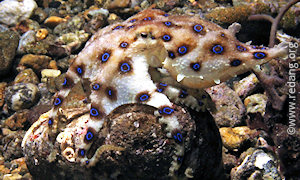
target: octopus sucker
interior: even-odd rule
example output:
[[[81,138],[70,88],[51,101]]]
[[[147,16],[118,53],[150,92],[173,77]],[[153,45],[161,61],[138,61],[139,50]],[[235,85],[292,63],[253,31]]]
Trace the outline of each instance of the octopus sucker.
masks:
[[[105,145],[100,146],[92,158],[88,158],[87,153],[103,127],[106,117],[116,108],[125,104],[137,103],[150,105],[157,109],[155,113],[161,124],[165,124],[167,137],[174,141],[174,153],[171,157],[175,160],[170,164],[170,176],[174,175],[180,167],[178,160],[184,156],[184,137],[181,126],[175,115],[173,103],[179,103],[199,111],[203,111],[210,106],[210,99],[204,94],[197,90],[212,86],[251,69],[258,65],[264,64],[272,59],[286,55],[286,48],[282,45],[268,49],[256,48],[240,42],[235,37],[241,26],[236,22],[226,30],[211,22],[194,17],[181,15],[167,15],[163,11],[155,9],[147,9],[120,23],[111,25],[99,30],[86,44],[84,48],[78,55],[66,73],[61,90],[55,94],[53,101],[53,107],[48,113],[47,124],[43,115],[43,123],[38,121],[29,129],[22,143],[23,147],[30,134],[37,130],[38,126],[46,126],[51,129],[53,134],[57,134],[57,141],[60,145],[62,154],[69,162],[79,162],[87,167],[94,166],[99,160],[103,152],[108,150],[119,151],[126,151],[125,148]],[[57,129],[59,110],[72,88],[76,83],[81,83],[86,91],[86,95],[89,100],[86,106],[89,110],[87,121],[72,121],[63,128]],[[167,78],[167,82],[159,81]]]

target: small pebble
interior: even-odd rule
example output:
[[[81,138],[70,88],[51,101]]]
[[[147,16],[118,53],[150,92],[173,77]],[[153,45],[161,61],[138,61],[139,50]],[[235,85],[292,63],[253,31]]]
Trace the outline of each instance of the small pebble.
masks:
[[[8,87],[6,90],[5,97],[5,101],[7,104],[9,109],[13,111],[18,111],[24,109],[30,108],[31,107],[37,102],[39,95],[39,91],[37,86],[31,83],[19,83]]]
[[[36,34],[37,41],[38,40],[42,40],[46,38],[48,34],[48,30],[44,28],[40,29],[39,29]]]
[[[23,1],[17,0],[5,0],[0,2],[0,23],[2,23],[8,25],[14,25],[23,20],[25,20],[29,18],[33,12],[37,7],[37,5],[35,1],[33,0],[21,0]]]
[[[247,112],[248,113],[257,113],[257,112],[261,113],[262,116],[264,116],[267,102],[268,98],[266,95],[262,94],[253,94],[255,95],[248,96],[244,101],[244,105],[246,106]]]
[[[226,148],[230,150],[239,149],[244,142],[251,139],[249,138],[254,135],[256,132],[256,130],[252,130],[246,126],[240,126],[242,127],[237,127],[233,128],[225,127],[220,128],[219,130],[222,140],[223,144]]]
[[[53,28],[59,24],[66,21],[66,19],[56,16],[50,16],[52,17],[48,17],[44,22],[45,25],[51,28]]]
[[[249,94],[255,90],[259,82],[259,81],[255,75],[255,74],[251,73],[253,74],[251,74],[245,78],[234,84],[234,89],[237,94],[241,97],[244,98],[249,95]]]
[[[18,83],[30,83],[37,84],[39,83],[39,79],[35,73],[31,68],[27,68],[29,69],[26,69],[20,72],[15,78],[14,82],[15,84]]]
[[[34,71],[39,72],[43,69],[49,68],[48,67],[51,60],[51,57],[43,55],[25,54],[21,59],[18,66],[18,69],[26,69],[24,68],[29,67],[33,69]]]

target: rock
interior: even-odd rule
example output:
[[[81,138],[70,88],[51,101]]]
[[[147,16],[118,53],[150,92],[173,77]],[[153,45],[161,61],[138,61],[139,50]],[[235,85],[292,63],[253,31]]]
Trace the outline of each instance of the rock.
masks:
[[[47,18],[44,22],[45,25],[51,28],[53,28],[60,24],[61,23],[66,21],[66,19],[56,16],[51,16]]]
[[[95,179],[99,178],[104,179],[108,178],[121,179],[139,179],[147,177],[147,179],[168,179],[169,169],[173,160],[172,156],[174,153],[174,144],[173,140],[166,137],[166,134],[154,115],[155,108],[145,105],[125,105],[118,108],[108,116],[107,123],[99,133],[91,148],[92,153],[99,147],[108,148],[102,154],[97,165],[91,168],[87,168],[75,162],[71,163],[62,157],[59,143],[55,141],[56,137],[51,135],[44,136],[48,132],[47,118],[49,118],[49,113],[43,114],[38,121],[33,124],[34,129],[30,128],[24,139],[23,146],[27,165],[33,177],[48,177],[51,179],[72,179],[76,178],[81,179]],[[200,179],[220,179],[222,175],[221,152],[220,141],[216,127],[211,116],[206,112],[201,114],[192,110],[188,112],[179,107],[176,107],[176,115],[183,128],[182,130],[185,138],[185,154],[183,160],[182,165],[178,171],[178,176],[182,178],[187,176],[191,178]],[[72,118],[74,123],[89,117],[83,108],[69,109],[61,110],[67,119]],[[121,146],[123,150],[118,151],[108,150],[112,146]],[[74,115],[68,115],[68,112]],[[41,137],[37,135],[41,133]],[[47,138],[51,138],[53,141]]]
[[[209,93],[212,99],[215,103],[216,104],[217,112],[216,113],[212,112],[213,117],[214,117],[216,122],[220,127],[224,126],[228,126],[233,127],[242,124],[245,111],[245,108],[241,100],[237,94],[230,88],[224,83],[219,84],[221,85],[217,85],[206,89],[207,93]]]
[[[36,30],[40,29],[40,27],[39,23],[33,20],[29,19],[25,20],[24,20],[18,23],[15,27],[16,30],[22,34],[27,32],[27,31],[31,30],[38,31]]]
[[[60,70],[48,69],[44,69],[43,71],[42,69],[41,76],[42,74],[41,82],[45,83],[47,86],[49,91],[51,92],[55,92],[56,90],[55,78],[56,78],[61,75],[61,71]]]
[[[266,108],[268,97],[266,95],[262,94],[253,94],[255,95],[248,96],[244,101],[245,107],[246,105],[247,113],[261,113],[262,116],[264,116]]]
[[[3,146],[5,147],[5,151],[1,150],[3,154],[3,156],[6,161],[18,158],[23,157],[23,155],[21,145],[22,140],[25,134],[25,131],[21,130],[17,130],[19,131],[12,131],[1,139],[0,141]]]
[[[58,44],[62,44],[63,48],[64,46],[67,51],[69,55],[70,54],[77,51],[82,45],[84,43],[88,40],[89,36],[90,35],[83,30],[79,30],[81,31],[76,31],[71,33],[67,33],[62,35],[58,38],[57,37],[56,43]]]
[[[8,127],[10,130],[14,130],[23,129],[25,124],[27,123],[28,125],[27,120],[29,113],[30,112],[26,109],[15,113],[8,118],[4,121],[4,126]]]
[[[5,101],[8,106],[8,109],[12,111],[18,111],[24,109],[30,108],[31,107],[38,101],[39,97],[39,91],[37,86],[31,83],[19,83],[12,86],[9,86],[6,90],[5,97]]]
[[[7,83],[5,82],[1,82],[0,85],[0,107],[2,107],[4,103],[5,97],[5,88],[7,87]]]
[[[31,68],[35,71],[37,72],[41,72],[42,70],[47,68],[48,67],[51,60],[51,57],[43,55],[25,54],[21,59],[18,66],[18,69],[25,69],[27,67]]]
[[[17,83],[28,83],[37,84],[39,83],[39,79],[32,69],[31,68],[27,68],[29,69],[26,69],[22,71],[15,77],[14,81],[15,85]]]
[[[13,59],[15,55],[16,49],[18,46],[19,40],[19,36],[16,32],[10,31],[3,31],[5,32],[0,32],[0,65],[1,63],[0,70],[0,74],[1,76],[4,75],[9,72],[10,69],[13,62]],[[1,9],[1,5],[0,7]]]
[[[23,177],[19,174],[13,173],[15,174],[7,174],[3,176],[3,180],[18,180],[22,178]]]
[[[15,167],[17,168],[12,169],[14,168],[11,168],[11,173],[14,174],[23,174],[28,173],[28,170],[25,162],[25,158],[24,157],[20,157],[22,158],[15,159],[11,161],[11,167]]]
[[[68,19],[68,20],[61,23],[55,27],[53,31],[54,33],[60,35],[60,36],[64,34],[75,32],[82,30],[85,24],[85,21],[83,17],[78,15]]]
[[[41,23],[47,18],[47,14],[43,9],[38,7],[39,8],[36,8],[31,18],[35,20],[40,23]]]
[[[30,30],[28,31],[22,35],[20,40],[17,52],[19,54],[26,54],[24,53],[31,54],[47,54],[48,52],[48,50],[51,44],[53,44],[54,40],[53,41],[53,36],[48,35],[47,38],[42,41],[37,41],[36,36],[36,32],[32,30]]]
[[[39,29],[36,34],[37,41],[38,40],[42,40],[46,38],[48,34],[48,30],[44,28],[40,29]]]
[[[251,74],[245,78],[236,83],[234,83],[234,89],[238,96],[244,98],[249,95],[249,94],[255,90],[259,82],[259,81],[255,75],[255,74],[251,73],[253,74]]]
[[[233,128],[223,127],[219,129],[223,144],[227,149],[232,150],[239,149],[244,143],[248,141],[248,143],[252,139],[256,132],[256,130],[252,130],[246,126],[240,126],[242,127],[237,127]]]
[[[5,0],[0,2],[0,22],[9,25],[14,25],[23,20],[25,20],[29,18],[37,6],[36,2],[33,0]]]
[[[231,180],[250,179],[264,179],[281,180],[281,177],[279,172],[278,171],[278,161],[272,152],[268,152],[267,150],[250,148],[246,152],[241,155],[243,160],[243,161],[239,166],[232,169],[231,174]]]
[[[17,52],[19,53],[17,54],[24,54],[26,52],[27,46],[29,46],[31,44],[36,42],[35,33],[36,35],[35,31],[31,30],[28,31],[21,36]]]

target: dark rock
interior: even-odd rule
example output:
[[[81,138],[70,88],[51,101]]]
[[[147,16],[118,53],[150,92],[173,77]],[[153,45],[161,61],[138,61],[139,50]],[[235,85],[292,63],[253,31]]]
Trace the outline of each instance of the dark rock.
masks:
[[[39,91],[37,86],[33,84],[29,83],[19,83],[12,86],[9,86],[6,90],[5,97],[5,101],[8,106],[8,109],[12,111],[18,111],[20,110],[29,108],[34,105],[37,101],[39,97]]]
[[[10,69],[13,62],[13,58],[14,58],[16,51],[17,46],[18,48],[19,36],[16,32],[12,31],[6,31],[4,32],[0,32],[0,65],[1,63],[0,70],[0,74],[1,76],[7,74]]]
[[[88,153],[93,154],[97,148],[104,144],[110,144],[120,146],[126,149],[118,153],[114,151],[106,151],[102,153],[98,163],[92,168],[83,167],[78,163],[72,163],[66,160],[61,154],[58,141],[53,144],[55,137],[49,137],[49,140],[40,140],[29,138],[25,140],[23,148],[28,168],[33,177],[38,179],[42,177],[48,177],[45,179],[125,179],[168,179],[169,169],[173,160],[174,150],[174,140],[167,138],[166,134],[162,125],[158,123],[158,119],[154,114],[155,108],[145,105],[133,105],[124,105],[114,110],[108,117],[102,129],[98,135],[98,139],[93,143],[91,148]],[[177,106],[175,112],[182,127],[182,131],[185,139],[185,154],[182,160],[182,164],[177,173],[178,177],[182,178],[187,176],[196,179],[222,179],[221,148],[220,136],[217,128],[212,118],[208,112],[200,113],[191,110],[187,111]],[[44,129],[42,123],[40,128]]]

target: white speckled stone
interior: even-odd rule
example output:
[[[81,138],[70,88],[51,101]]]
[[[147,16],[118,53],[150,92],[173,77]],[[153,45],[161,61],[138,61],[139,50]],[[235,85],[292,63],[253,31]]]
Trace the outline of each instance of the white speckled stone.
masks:
[[[12,25],[16,24],[21,21],[29,18],[33,12],[37,7],[37,5],[35,1],[33,0],[25,0],[21,1],[15,0],[5,0],[1,2],[0,3],[0,23],[3,23],[7,25]]]

